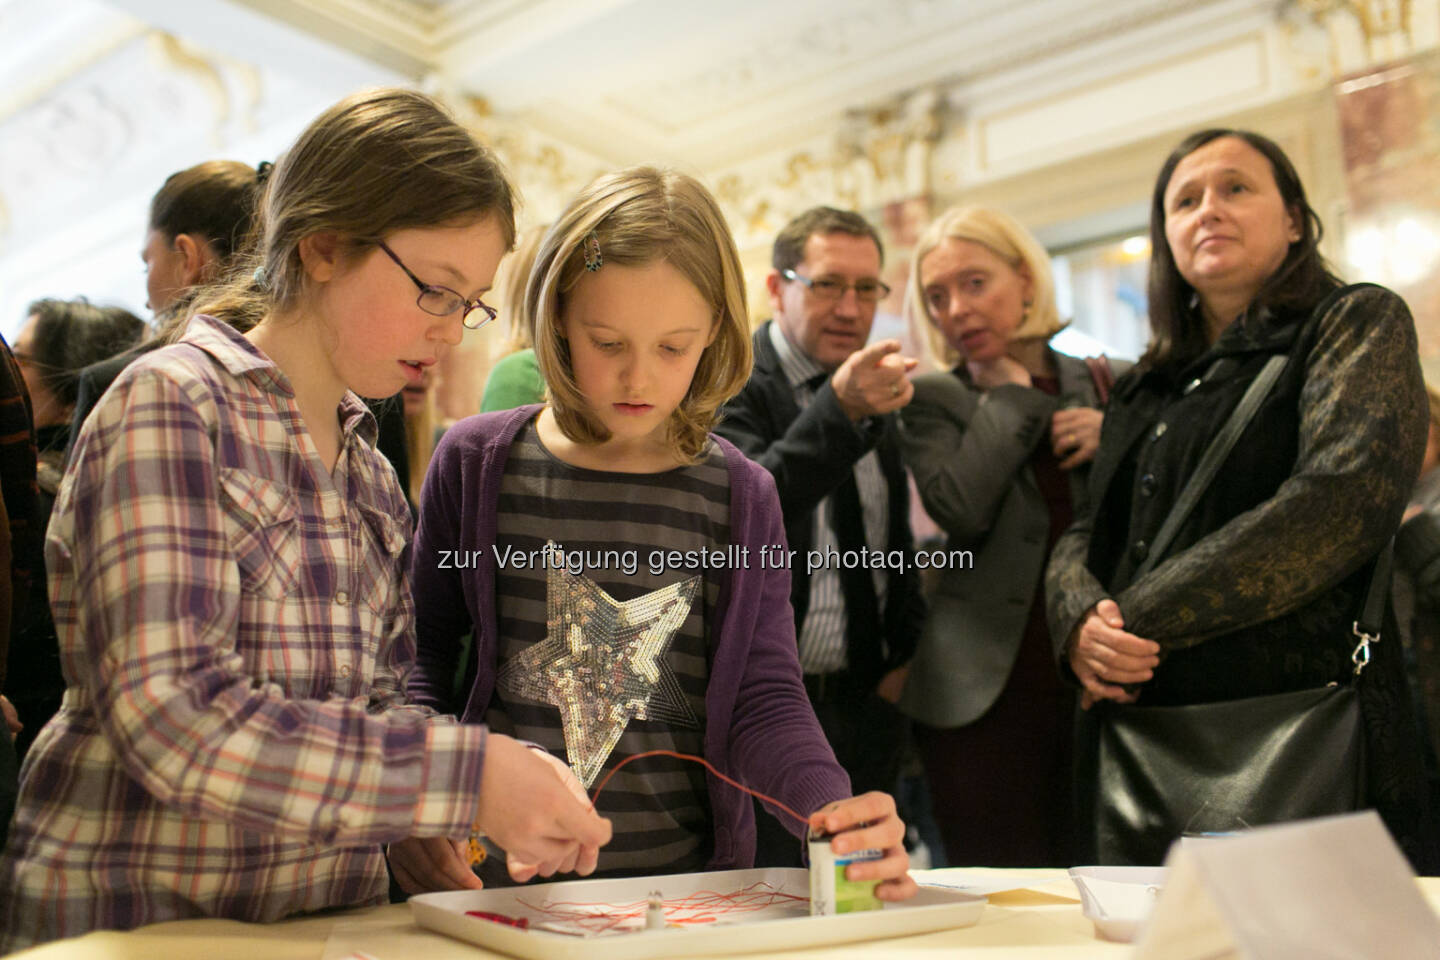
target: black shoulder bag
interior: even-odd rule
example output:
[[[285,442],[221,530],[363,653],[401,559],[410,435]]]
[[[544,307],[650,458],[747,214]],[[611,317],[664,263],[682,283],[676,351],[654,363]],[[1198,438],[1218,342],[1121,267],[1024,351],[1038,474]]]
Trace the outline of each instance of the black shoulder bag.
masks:
[[[1393,540],[1378,556],[1352,638],[1335,638],[1352,646],[1353,675],[1343,684],[1215,703],[1153,707],[1106,704],[1099,717],[1096,841],[1100,864],[1160,864],[1173,841],[1183,833],[1227,832],[1259,825],[1351,811],[1362,806],[1364,765],[1363,729],[1355,685],[1370,658],[1369,644],[1379,642],[1393,552]],[[1279,354],[1269,360],[1204,454],[1155,539],[1137,579],[1160,560],[1277,379],[1287,358]]]

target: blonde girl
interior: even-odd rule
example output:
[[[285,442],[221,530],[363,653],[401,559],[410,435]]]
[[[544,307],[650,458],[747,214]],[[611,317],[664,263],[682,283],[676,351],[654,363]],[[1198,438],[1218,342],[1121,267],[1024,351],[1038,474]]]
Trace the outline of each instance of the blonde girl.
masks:
[[[567,869],[608,837],[608,826],[571,796],[548,763],[512,740],[405,703],[414,617],[405,577],[410,514],[393,471],[372,447],[376,424],[358,396],[387,396],[423,375],[488,308],[480,301],[513,237],[512,192],[494,159],[432,101],[411,91],[383,90],[351,96],[318,117],[277,165],[263,196],[256,279],[202,298],[183,338],[130,364],[86,423],[57,500],[46,549],[66,684],[62,709],[29,753],[1,876],[0,950],[85,932],[195,916],[261,921],[333,907],[384,902],[387,884],[381,845],[411,836],[463,837],[475,829],[505,838],[542,870]],[[243,337],[224,319],[256,320]]]
[[[463,719],[537,743],[565,761],[588,790],[625,760],[655,749],[706,758],[717,770],[807,815],[811,826],[836,833],[835,849],[882,848],[884,859],[851,867],[853,879],[878,881],[881,897],[897,900],[913,893],[893,799],[879,792],[855,798],[809,707],[798,665],[779,503],[771,475],[710,432],[720,406],[745,384],[751,362],[742,277],[735,246],[713,197],[689,176],[643,166],[600,178],[581,193],[547,233],[531,275],[526,306],[535,320],[535,349],[552,401],[464,420],[445,435],[427,476],[413,568],[418,612],[416,693],[423,703],[456,707]],[[598,855],[601,874],[646,874],[747,867],[754,858],[755,828],[750,798],[689,761],[651,756],[624,766],[599,795],[598,810],[614,823],[616,840]],[[473,629],[476,662],[457,701],[450,692],[460,638]],[[806,823],[786,823],[798,836]]]

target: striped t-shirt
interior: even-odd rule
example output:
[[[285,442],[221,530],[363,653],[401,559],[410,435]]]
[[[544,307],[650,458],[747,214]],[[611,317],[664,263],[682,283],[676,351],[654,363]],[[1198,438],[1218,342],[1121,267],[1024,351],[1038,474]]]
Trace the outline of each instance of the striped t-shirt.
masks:
[[[625,757],[656,748],[703,755],[706,691],[712,654],[711,624],[722,571],[702,561],[701,552],[723,551],[729,542],[729,479],[723,455],[712,443],[701,463],[656,474],[613,473],[575,467],[557,459],[539,441],[532,422],[516,436],[501,483],[495,548],[498,642],[496,688],[484,718],[492,730],[536,743],[566,761],[591,791]],[[610,780],[597,804],[599,813],[613,821],[614,839],[600,851],[597,875],[618,876],[700,871],[710,859],[714,839],[703,766],[659,756],[630,763]],[[502,878],[486,871],[487,882]]]

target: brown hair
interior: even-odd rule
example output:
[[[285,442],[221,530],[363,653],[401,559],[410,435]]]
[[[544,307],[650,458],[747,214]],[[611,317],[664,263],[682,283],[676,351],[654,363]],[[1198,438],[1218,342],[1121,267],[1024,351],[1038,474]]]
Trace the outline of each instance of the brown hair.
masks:
[[[303,237],[324,232],[338,233],[353,255],[401,229],[444,225],[493,215],[499,224],[507,247],[514,243],[514,194],[497,160],[430,97],[406,89],[388,88],[355,93],[329,108],[308,126],[291,149],[278,160],[267,182],[258,212],[257,241],[248,262],[237,266],[230,281],[198,296],[191,312],[211,314],[244,331],[270,314],[297,305],[307,285],[298,247]]]
[[[237,161],[214,160],[201,163],[170,175],[151,199],[148,228],[162,233],[171,244],[182,233],[204,240],[216,256],[212,271],[206,273],[207,283],[224,282],[238,255],[243,254],[254,240],[254,221],[260,190],[271,164],[262,162],[259,169]],[[179,293],[165,308],[156,313],[156,341],[167,342],[179,338],[190,312],[190,304],[205,285],[200,284]]]
[[[1199,148],[1222,137],[1233,137],[1246,143],[1267,158],[1285,209],[1291,213],[1302,233],[1291,245],[1280,267],[1266,280],[1248,309],[1263,306],[1309,311],[1343,282],[1332,273],[1318,249],[1324,231],[1318,216],[1308,202],[1298,174],[1284,151],[1273,140],[1251,131],[1215,128],[1189,134],[1169,155],[1159,171],[1152,196],[1150,227],[1151,255],[1148,288],[1148,308],[1153,340],[1139,362],[1148,367],[1180,367],[1202,354],[1208,347],[1205,321],[1191,304],[1196,292],[1179,272],[1166,237],[1165,192],[1179,162]]]
[[[599,443],[609,439],[609,432],[589,411],[575,382],[562,321],[568,296],[586,274],[584,246],[592,234],[598,241],[604,264],[639,266],[662,260],[669,263],[693,285],[712,310],[716,336],[702,354],[686,396],[668,421],[668,439],[683,462],[698,461],[719,408],[739,391],[749,377],[752,359],[742,270],[734,241],[714,197],[694,177],[643,165],[604,176],[583,189],[547,233],[542,243],[527,286],[526,311],[533,319],[538,367],[548,386],[555,421],[567,438],[578,443]]]
[[[883,266],[884,249],[879,235],[875,228],[860,214],[826,206],[810,208],[787,223],[776,237],[772,249],[772,268],[779,272],[795,268],[804,260],[804,247],[810,236],[816,234],[844,233],[853,236],[870,238],[875,244]]]
[[[28,361],[34,364],[41,380],[62,406],[72,409],[77,399],[79,371],[88,365],[102,361],[135,345],[145,332],[145,324],[137,317],[120,307],[92,305],[84,296],[72,300],[42,299],[30,304],[26,315],[36,317]]]
[[[260,180],[256,168],[237,161],[211,160],[171,174],[151,199],[149,228],[163,233],[171,240],[182,233],[197,236],[208,243],[222,263],[243,247],[251,229]]]

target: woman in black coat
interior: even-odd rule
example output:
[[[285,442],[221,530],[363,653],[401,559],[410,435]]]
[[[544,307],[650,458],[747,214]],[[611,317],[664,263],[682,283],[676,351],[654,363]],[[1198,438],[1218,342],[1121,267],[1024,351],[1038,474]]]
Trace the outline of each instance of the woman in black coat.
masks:
[[[1079,681],[1084,707],[1103,700],[1161,705],[1207,703],[1309,688],[1347,679],[1356,617],[1376,556],[1396,530],[1425,445],[1426,403],[1412,318],[1400,297],[1373,284],[1344,288],[1318,255],[1320,226],[1290,161],[1273,141],[1249,132],[1207,129],[1177,146],[1160,171],[1152,200],[1150,306],[1153,340],[1137,368],[1115,385],[1091,475],[1090,512],[1057,543],[1047,574],[1048,614],[1061,665]],[[1418,869],[1437,869],[1398,642],[1378,644],[1359,689],[1367,749],[1367,797]],[[1138,577],[1151,543],[1205,449],[1266,361],[1278,353],[1288,357],[1282,374],[1159,563]],[[1080,770],[1082,792],[1096,770]]]

